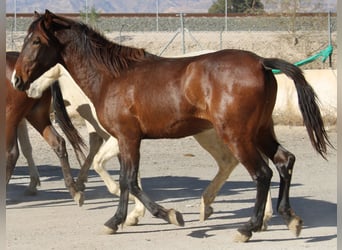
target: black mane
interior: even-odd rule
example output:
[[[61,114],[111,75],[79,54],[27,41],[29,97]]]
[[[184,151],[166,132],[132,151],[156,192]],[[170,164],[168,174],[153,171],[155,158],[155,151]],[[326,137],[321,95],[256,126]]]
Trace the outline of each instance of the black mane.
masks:
[[[62,20],[70,25],[69,29],[66,29],[63,31],[72,30],[70,36],[74,36],[71,38],[76,42],[75,49],[79,50],[86,55],[90,56],[94,62],[106,67],[113,73],[115,77],[119,77],[121,71],[126,69],[133,63],[142,61],[147,60],[146,55],[150,55],[143,49],[125,46],[120,45],[110,41],[101,34],[90,27],[83,23],[74,21],[70,19],[55,16],[54,22],[58,23],[58,19]]]
[[[114,43],[110,41],[102,35],[84,24],[80,24],[75,28],[79,28],[80,34],[84,38],[80,39],[82,48],[84,48],[86,53],[94,58],[98,62],[106,66],[110,70],[115,73],[115,77],[119,76],[120,72],[128,68],[132,62],[138,62],[146,60],[146,53],[144,49],[142,49],[124,46]]]

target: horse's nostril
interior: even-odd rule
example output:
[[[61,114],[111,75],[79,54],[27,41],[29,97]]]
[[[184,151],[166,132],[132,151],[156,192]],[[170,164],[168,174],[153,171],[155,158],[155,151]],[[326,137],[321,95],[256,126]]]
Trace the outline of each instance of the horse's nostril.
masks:
[[[15,87],[19,87],[21,83],[22,82],[20,77],[16,76],[15,77],[15,83],[14,81]]]
[[[12,82],[15,88],[20,89],[18,90],[22,90],[23,86],[23,82],[21,77],[19,76],[17,76],[15,75],[12,80]]]

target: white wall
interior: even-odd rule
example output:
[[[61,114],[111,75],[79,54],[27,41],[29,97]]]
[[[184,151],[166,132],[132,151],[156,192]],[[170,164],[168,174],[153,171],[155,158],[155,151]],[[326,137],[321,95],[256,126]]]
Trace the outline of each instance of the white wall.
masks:
[[[304,73],[305,77],[316,93],[320,102],[321,112],[326,125],[336,125],[337,119],[337,71],[328,69],[326,70],[305,70]],[[299,109],[296,89],[292,80],[283,74],[277,74],[276,78],[278,82],[278,90],[277,99],[273,114],[274,119],[276,124],[291,124],[302,125],[302,117]]]

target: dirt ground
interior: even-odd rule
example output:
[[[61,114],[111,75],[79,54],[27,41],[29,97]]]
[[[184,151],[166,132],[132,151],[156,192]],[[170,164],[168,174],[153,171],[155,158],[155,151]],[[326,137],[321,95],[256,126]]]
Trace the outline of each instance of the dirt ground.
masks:
[[[215,174],[217,169],[213,160],[191,137],[175,140],[149,140],[143,142],[141,150],[141,172],[143,189],[162,206],[179,210],[184,215],[185,227],[179,227],[168,224],[147,212],[137,226],[121,228],[116,235],[103,235],[103,223],[114,215],[119,199],[110,194],[94,170],[90,170],[89,179],[85,193],[86,201],[82,207],[78,207],[71,198],[65,187],[57,158],[49,147],[35,131],[30,130],[35,160],[40,172],[42,184],[36,196],[25,196],[24,191],[29,181],[25,158],[20,156],[14,175],[7,189],[7,209],[6,214],[7,248],[11,250],[50,249],[238,249],[337,249],[337,201],[336,197],[337,173],[337,159],[335,150],[329,150],[328,161],[324,160],[312,149],[304,127],[275,126],[279,141],[297,157],[292,181],[291,196],[292,206],[305,223],[301,235],[297,238],[288,230],[279,216],[275,212],[266,232],[254,233],[249,243],[233,243],[236,230],[240,225],[248,220],[251,214],[255,196],[255,186],[244,168],[240,164],[224,186],[213,204],[214,214],[205,222],[199,222],[199,207],[201,193]],[[273,208],[277,199],[279,178],[273,165],[274,176],[271,185]],[[115,159],[106,164],[114,178],[118,179],[118,163]],[[78,166],[72,151],[68,148],[74,176],[78,174]],[[333,145],[337,145],[337,131],[331,128],[329,135]],[[81,134],[87,139],[86,128],[78,124]]]

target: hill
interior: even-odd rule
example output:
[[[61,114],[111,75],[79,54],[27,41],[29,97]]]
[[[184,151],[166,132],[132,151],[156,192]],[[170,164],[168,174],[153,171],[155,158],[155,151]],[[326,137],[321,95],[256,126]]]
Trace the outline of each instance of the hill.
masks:
[[[149,0],[141,1],[131,0],[119,1],[103,0],[99,1],[91,0],[59,0],[57,5],[55,0],[6,0],[6,13],[13,13],[15,8],[17,13],[33,13],[35,10],[41,12],[48,9],[54,12],[65,13],[78,13],[85,10],[86,4],[91,7],[94,6],[100,13],[153,13],[157,12],[157,2],[158,4],[158,11],[161,13],[206,13],[209,8],[215,0]],[[318,0],[311,0],[308,4],[308,1],[303,1],[300,6],[300,12],[326,12],[330,10],[336,13],[337,5],[337,0],[328,0],[324,1]],[[271,12],[277,11],[280,8],[279,1],[271,0],[263,0],[266,11]]]
[[[152,0],[138,1],[134,0],[116,1],[105,0],[99,1],[90,0],[86,1],[74,0],[59,0],[57,5],[55,0],[47,0],[43,1],[39,0],[16,0],[16,8],[18,13],[28,13],[36,10],[41,12],[45,10],[46,8],[54,12],[73,13],[85,10],[86,2],[90,7],[93,6],[100,12],[105,13],[152,13],[156,12],[157,6],[157,0]],[[171,0],[161,1],[159,0],[159,12],[206,12],[212,3],[212,0]],[[7,5],[6,10],[10,13],[14,12],[14,0],[6,0]]]

